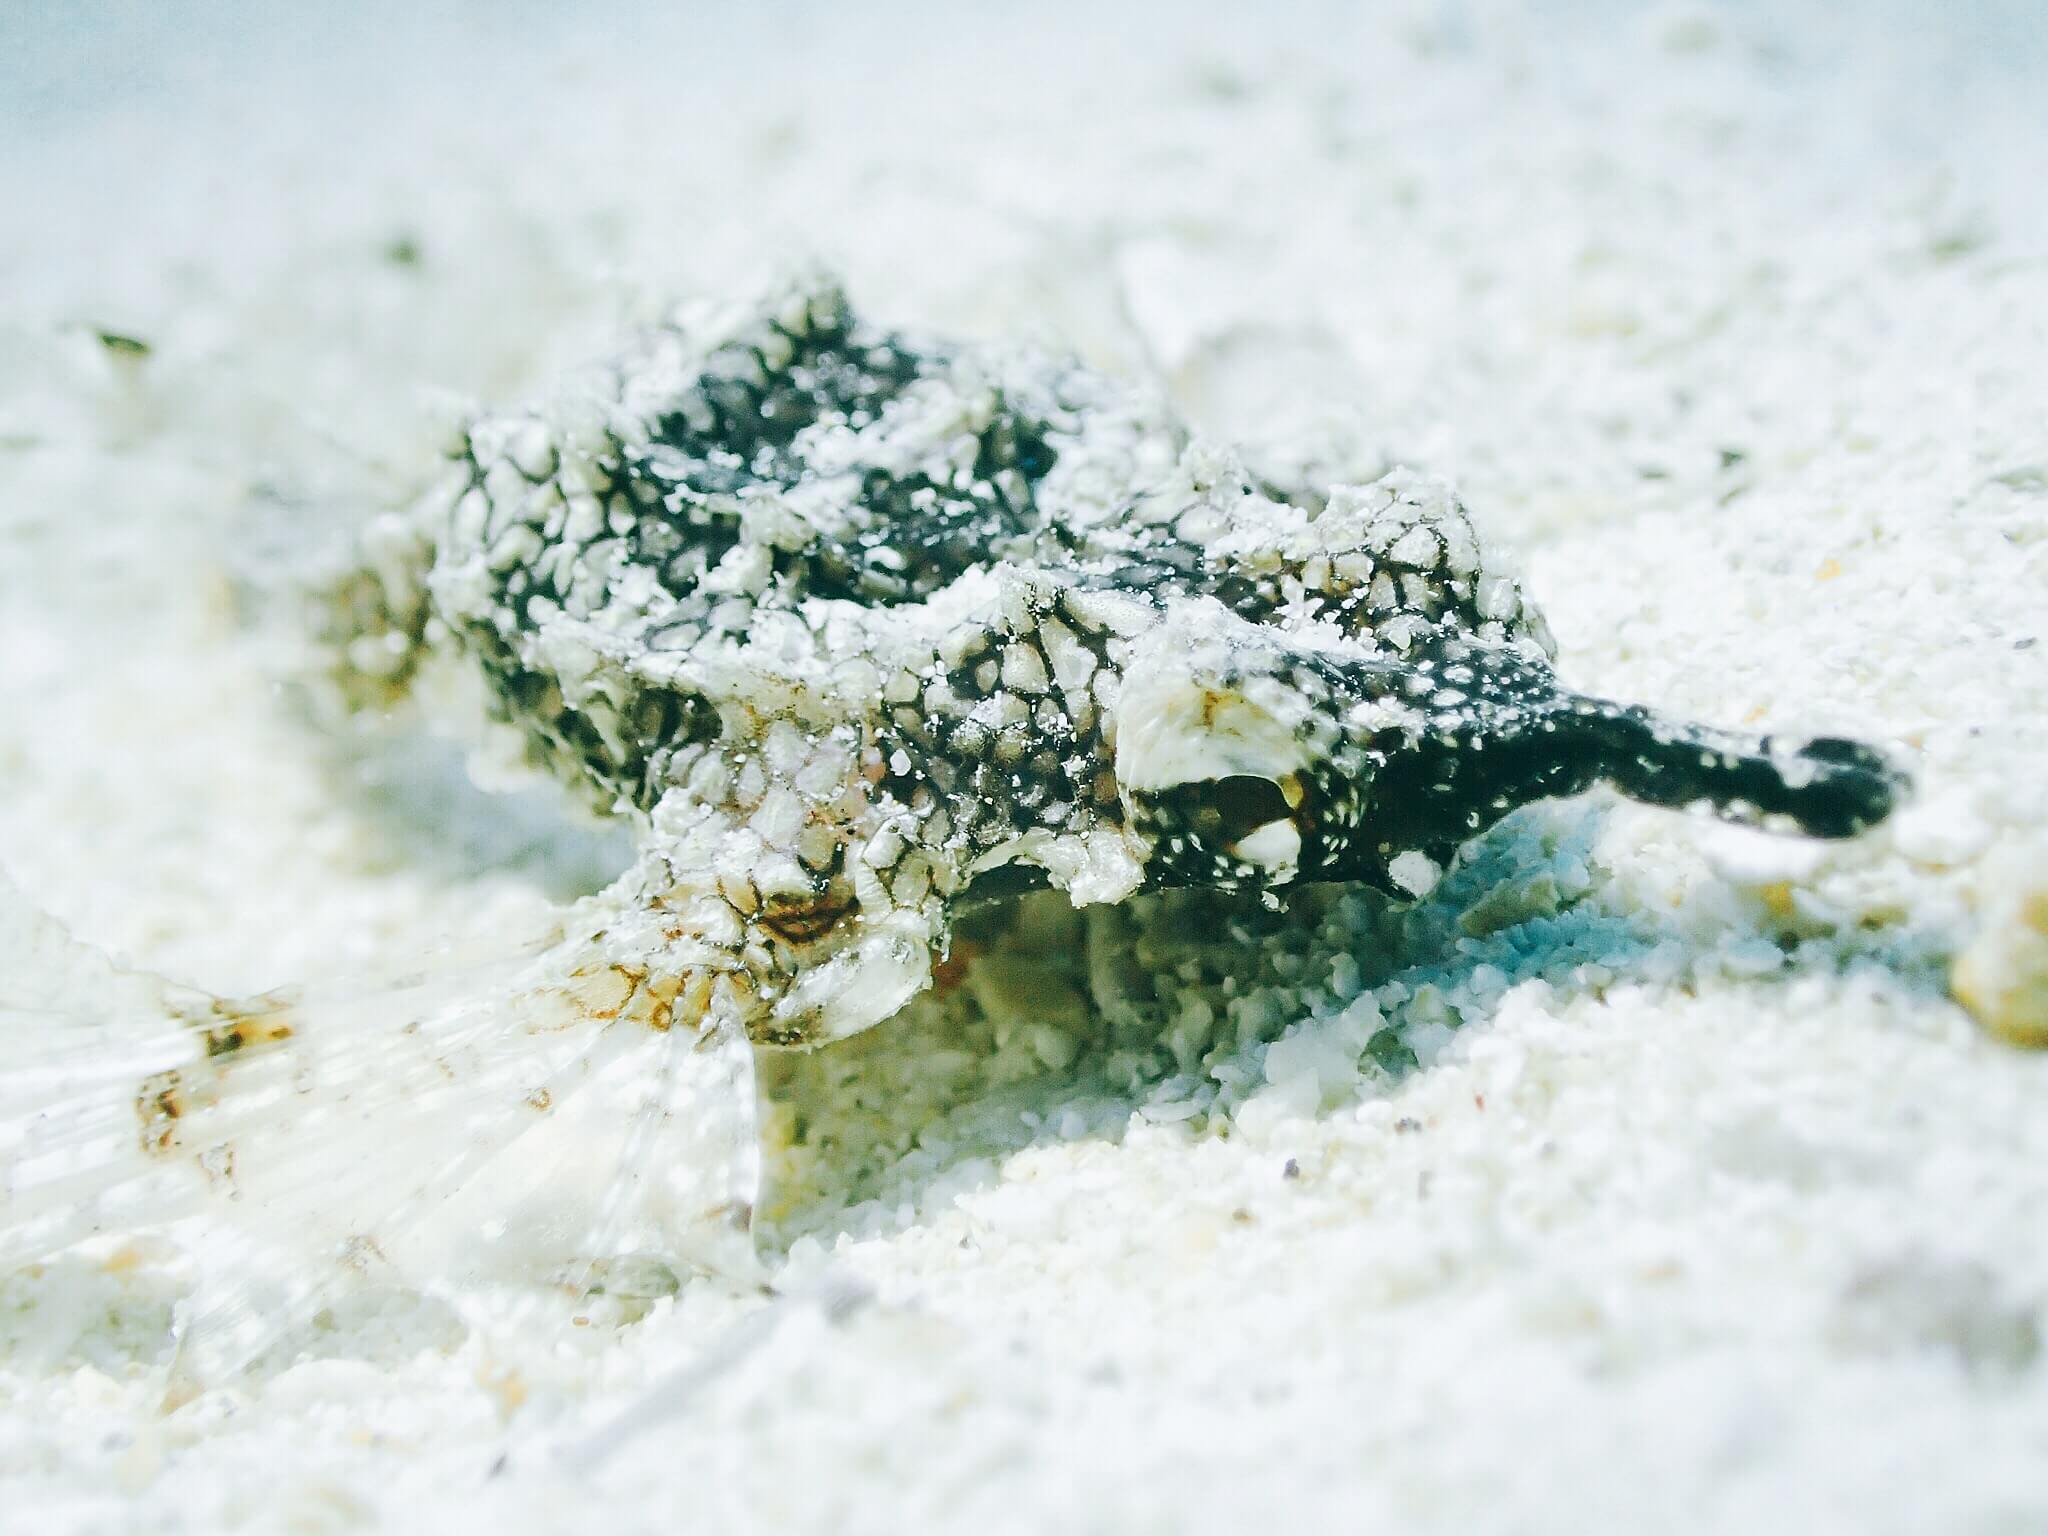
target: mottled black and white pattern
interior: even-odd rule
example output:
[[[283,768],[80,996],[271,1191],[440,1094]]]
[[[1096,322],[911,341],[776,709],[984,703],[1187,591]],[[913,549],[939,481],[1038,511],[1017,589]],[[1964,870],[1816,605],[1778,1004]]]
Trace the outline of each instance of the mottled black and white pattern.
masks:
[[[1028,351],[951,345],[875,327],[829,282],[811,279],[742,310],[679,316],[546,406],[475,420],[460,437],[447,481],[406,521],[380,530],[374,582],[350,587],[351,649],[360,687],[402,685],[423,645],[451,644],[476,660],[496,706],[544,767],[645,828],[644,857],[618,889],[612,942],[693,1018],[725,1010],[760,1044],[814,1044],[878,1023],[926,984],[964,894],[1050,883],[1078,903],[1115,902],[1151,885],[1279,888],[1300,881],[1367,881],[1403,895],[1423,890],[1463,840],[1523,802],[1607,781],[1641,800],[1784,818],[1817,836],[1850,835],[1887,814],[1901,782],[1872,750],[1834,739],[1794,747],[1677,726],[1559,689],[1547,631],[1512,579],[1487,563],[1463,510],[1441,485],[1405,471],[1296,498],[1250,479],[1229,451],[1195,440],[1146,392]]]

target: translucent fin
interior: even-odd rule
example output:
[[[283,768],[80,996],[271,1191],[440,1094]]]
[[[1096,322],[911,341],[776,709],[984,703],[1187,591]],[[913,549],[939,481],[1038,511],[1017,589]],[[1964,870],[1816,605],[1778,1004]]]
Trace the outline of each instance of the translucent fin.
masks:
[[[514,1029],[549,1043],[506,1073],[477,1060],[461,1067],[463,1081],[398,1104],[401,1114],[364,1115],[360,1131],[286,1159],[259,1222],[237,1221],[269,1240],[293,1239],[304,1260],[278,1275],[234,1272],[215,1279],[181,1334],[179,1372],[192,1383],[220,1382],[256,1358],[358,1276],[405,1281],[448,1300],[474,1327],[515,1335],[547,1295],[577,1297],[594,1288],[624,1292],[702,1269],[745,1282],[755,1275],[750,1225],[759,1173],[751,1044],[738,1029],[652,1031],[627,1018],[561,1024],[561,994],[526,992],[497,1005],[524,1018]],[[483,1316],[467,1300],[506,1284],[524,1298]],[[333,1154],[364,1147],[379,1128],[391,1138],[343,1168]]]
[[[739,1029],[694,1029],[628,1005],[636,993],[622,973],[594,959],[590,941],[566,941],[476,967],[437,968],[370,987],[272,994],[245,1004],[222,1002],[98,965],[73,964],[89,988],[28,984],[26,1004],[0,1012],[0,1268],[36,1259],[88,1236],[207,1215],[208,1248],[229,1255],[240,1238],[289,1257],[283,1265],[219,1265],[182,1332],[181,1370],[203,1382],[219,1380],[260,1353],[353,1275],[379,1272],[445,1288],[477,1280],[562,1283],[565,1274],[589,1276],[607,1255],[592,1243],[623,1242],[681,1265],[735,1264],[752,1272],[747,1234],[758,1171],[751,1049]],[[0,925],[50,959],[53,929],[0,891]],[[77,963],[92,952],[57,941],[57,958]],[[96,1018],[95,995],[120,1011]]]
[[[559,1004],[537,1010],[529,999],[478,994],[523,960],[517,953],[495,965],[232,1004],[145,978],[123,976],[129,996],[96,1018],[88,1000],[62,1013],[7,1001],[0,1032],[0,1264],[20,1263],[95,1234],[163,1224],[217,1203],[261,1223],[271,1240],[352,1225],[352,1202],[362,1189],[388,1185],[412,1156],[470,1129],[453,1116],[541,1086],[563,1046]]]
[[[600,1178],[588,1207],[593,1216],[577,1245],[576,1269],[563,1279],[572,1291],[629,1289],[621,1274],[640,1261],[713,1272],[737,1281],[755,1281],[760,1276],[752,1233],[761,1175],[758,1098],[752,1046],[740,1028],[724,1026],[698,1036],[677,1030],[661,1037],[645,1070],[632,1073],[618,1098],[594,1095],[577,1108],[582,1119],[604,1118],[602,1132],[577,1138],[597,1152],[612,1147],[610,1160],[592,1164]]]
[[[520,1185],[534,1193],[526,1201],[494,1188],[462,1193],[457,1204],[517,1211],[526,1243],[545,1233],[547,1248],[527,1254],[536,1281],[506,1293],[488,1282],[503,1276],[471,1274],[462,1289],[438,1291],[484,1340],[489,1373],[530,1381],[546,1377],[562,1322],[632,1322],[694,1272],[749,1290],[767,1283],[755,1249],[754,1216],[762,1176],[753,1048],[740,1028],[721,1027],[696,1036],[680,1030],[657,1036],[612,1067],[566,1111],[559,1138],[528,1137],[479,1183]],[[563,1144],[575,1149],[569,1163],[554,1155]],[[544,1163],[543,1178],[530,1178],[526,1170]]]

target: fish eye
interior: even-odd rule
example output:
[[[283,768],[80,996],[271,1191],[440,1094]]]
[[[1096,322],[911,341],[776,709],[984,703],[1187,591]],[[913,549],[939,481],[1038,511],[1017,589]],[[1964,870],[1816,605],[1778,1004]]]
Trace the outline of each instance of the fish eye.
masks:
[[[1287,819],[1292,812],[1278,783],[1268,778],[1242,774],[1184,784],[1167,793],[1190,831],[1201,841],[1216,847],[1234,843],[1272,821]]]
[[[1250,864],[1264,866],[1277,874],[1284,870],[1291,873],[1300,852],[1301,840],[1293,818],[1299,794],[1291,798],[1283,784],[1268,777],[1241,774],[1188,782],[1163,792],[1160,806],[1197,846],[1221,852]]]

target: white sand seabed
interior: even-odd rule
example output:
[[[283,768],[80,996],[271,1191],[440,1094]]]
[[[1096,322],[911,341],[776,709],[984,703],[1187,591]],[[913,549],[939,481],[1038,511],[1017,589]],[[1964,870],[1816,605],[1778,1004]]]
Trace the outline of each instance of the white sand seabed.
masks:
[[[953,1038],[919,1019],[786,1069],[785,1093],[815,1117],[862,1079],[878,1109],[797,1170],[779,1301],[693,1280],[630,1323],[542,1316],[488,1347],[401,1291],[337,1298],[292,1364],[162,1411],[155,1371],[207,1226],[0,1279],[0,1530],[823,1530],[2032,1531],[2048,1525],[2048,1058],[1993,1042],[1945,993],[1949,961],[2048,855],[2047,41],[2037,7],[1955,7],[1393,7],[588,10],[65,7],[8,17],[0,86],[0,864],[40,907],[124,960],[223,991],[385,972],[437,941],[487,942],[602,881],[622,852],[530,794],[498,802],[465,789],[452,747],[348,755],[293,706],[275,601],[312,539],[406,493],[456,399],[517,399],[669,294],[731,292],[793,256],[822,255],[872,315],[979,336],[1026,335],[1164,382],[1193,418],[1261,462],[1354,479],[1397,461],[1453,477],[1491,542],[1517,551],[1574,686],[1733,726],[1860,735],[1899,752],[1920,792],[1885,829],[1824,849],[1592,798],[1515,817],[1408,926],[1342,905],[1310,946],[1304,1008],[1226,1043],[1113,1039],[1052,987],[1039,1018]],[[1420,1061],[1389,1076],[1364,1047],[1383,1018]]]

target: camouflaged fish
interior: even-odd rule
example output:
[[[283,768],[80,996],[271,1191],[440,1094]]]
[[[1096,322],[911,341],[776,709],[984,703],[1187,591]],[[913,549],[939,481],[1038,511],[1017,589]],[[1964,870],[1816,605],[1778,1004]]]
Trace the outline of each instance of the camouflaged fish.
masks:
[[[381,595],[404,643],[386,648],[396,678],[430,635],[474,656],[502,713],[552,773],[645,828],[644,857],[627,888],[674,935],[645,958],[683,981],[693,1014],[724,1012],[765,1046],[815,1045],[879,1023],[927,983],[956,901],[1025,871],[1079,903],[1116,902],[1151,885],[1278,888],[1313,881],[1360,881],[1411,893],[1468,838],[1523,803],[1605,782],[1662,806],[1707,801],[1738,817],[1781,816],[1816,837],[1848,836],[1887,814],[1899,781],[1873,751],[1841,739],[1786,744],[1679,726],[1561,689],[1546,628],[1511,578],[1488,564],[1464,512],[1441,485],[1404,472],[1309,499],[1254,483],[1229,453],[1194,440],[1145,393],[1028,352],[917,340],[864,322],[829,282],[791,287],[761,308],[654,330],[569,406],[487,417],[467,428],[449,479],[394,540]]]
[[[1570,693],[1556,682],[1546,627],[1441,484],[1407,472],[1312,493],[1256,482],[1227,450],[1195,440],[1149,392],[1026,350],[940,343],[866,322],[829,281],[800,281],[756,306],[678,316],[545,406],[474,419],[457,441],[444,482],[412,511],[377,525],[365,571],[342,587],[331,638],[355,698],[387,703],[430,654],[457,652],[481,670],[493,708],[546,771],[641,830],[639,860],[532,973],[522,996],[566,998],[587,1016],[689,1038],[696,1054],[817,1045],[878,1025],[929,984],[963,903],[1040,884],[1087,905],[1184,884],[1275,892],[1306,882],[1366,882],[1403,897],[1421,893],[1465,841],[1518,806],[1604,782],[1635,798],[1845,838],[1885,817],[1903,782],[1874,750],[1848,741],[1741,738]],[[129,1105],[148,1158],[214,1165],[213,1182],[258,1177],[224,1109],[321,1031],[289,998],[257,1006],[186,1001],[190,1043]],[[370,1099],[430,1093],[484,1012],[471,1004],[358,1075]],[[589,1066],[571,1051],[563,1065],[471,1077],[549,1103]],[[404,1187],[422,1201],[494,1149],[475,1119],[448,1158]],[[747,1173],[721,1187],[743,1213]]]
[[[879,1023],[927,983],[955,901],[1022,871],[1086,904],[1165,885],[1278,888],[1306,881],[1364,881],[1399,893],[1512,808],[1605,780],[1641,801],[1786,817],[1813,836],[1847,837],[1890,810],[1898,781],[1873,751],[1837,738],[1791,745],[1680,726],[1563,691],[1550,672],[1550,636],[1514,581],[1490,564],[1445,487],[1402,471],[1313,499],[1279,497],[1136,390],[1026,352],[915,340],[864,323],[834,286],[795,286],[759,309],[654,330],[571,408],[488,417],[468,427],[447,484],[416,512],[381,591],[404,643],[386,649],[399,675],[430,634],[470,653],[540,764],[645,829],[645,855],[628,888],[675,935],[646,958],[686,982],[691,1012],[724,1011],[763,1044],[816,1044]]]

